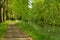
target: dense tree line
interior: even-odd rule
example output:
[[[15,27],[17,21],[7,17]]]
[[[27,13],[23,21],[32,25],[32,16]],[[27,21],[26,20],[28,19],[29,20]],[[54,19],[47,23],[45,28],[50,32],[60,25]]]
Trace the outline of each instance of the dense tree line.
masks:
[[[4,12],[3,14],[3,8],[4,0],[0,0],[0,22],[2,22],[4,18],[3,17]]]
[[[29,6],[29,0],[9,0],[8,4],[9,4],[8,12],[9,18],[13,18],[12,17],[15,19],[20,19],[21,21],[21,19],[25,21],[30,21],[35,22],[40,24],[42,22],[43,23],[47,23],[52,24],[50,23],[55,24],[60,24],[59,19],[60,21],[60,10],[59,12],[60,8],[60,1],[58,0],[31,0],[32,4],[31,2],[32,8],[29,8],[28,4]]]
[[[40,0],[39,2],[39,0],[35,2],[33,0],[33,5],[34,17],[36,23],[36,21],[40,23],[42,22],[43,23],[56,24],[60,24],[59,19],[60,21],[60,10],[59,12],[60,8],[60,7],[59,3],[60,5],[59,0]]]
[[[4,22],[6,20],[6,16],[7,6],[7,0],[0,0],[0,23]]]

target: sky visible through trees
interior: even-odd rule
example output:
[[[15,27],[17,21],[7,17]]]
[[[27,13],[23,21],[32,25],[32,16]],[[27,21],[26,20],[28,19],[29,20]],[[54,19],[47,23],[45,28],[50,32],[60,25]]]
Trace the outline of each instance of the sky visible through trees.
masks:
[[[32,0],[29,0],[28,4],[29,3],[28,7],[29,5],[29,8],[32,8]]]
[[[19,22],[19,23],[17,23],[17,26],[19,24],[19,27],[20,27],[20,24],[23,24],[21,25],[22,27],[21,27],[24,30],[28,32],[29,31],[29,32],[32,31],[31,33],[31,35],[34,35],[32,36],[35,40],[40,40],[41,39],[41,40],[49,40],[50,39],[50,40],[60,40],[60,38],[59,38],[60,36],[59,35],[60,35],[60,31],[59,30],[60,30],[60,0],[5,0],[5,1],[3,0],[4,1],[3,3],[2,2],[0,2],[0,22],[5,20],[19,20],[24,22]],[[4,9],[2,10],[2,8]],[[2,11],[4,11],[2,12]],[[34,30],[36,30],[34,31]],[[38,32],[36,33],[36,32]],[[1,1],[1,0],[0,0]],[[2,3],[2,4],[1,3]],[[24,29],[25,28],[25,29]],[[49,32],[48,31],[49,31]],[[38,35],[38,36],[37,36]],[[44,37],[45,36],[45,37]]]

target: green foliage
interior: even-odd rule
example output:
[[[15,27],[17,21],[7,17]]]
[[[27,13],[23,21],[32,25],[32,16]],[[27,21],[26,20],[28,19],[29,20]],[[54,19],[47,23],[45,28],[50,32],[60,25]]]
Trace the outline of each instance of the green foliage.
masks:
[[[0,39],[3,35],[5,31],[6,32],[7,23],[5,22],[3,23],[1,23],[0,26]]]
[[[16,23],[16,26],[22,30],[26,32],[24,33],[27,33],[31,38],[32,36],[33,40],[59,40],[60,38],[59,39],[60,32],[59,29],[60,30],[59,26],[53,26],[55,25],[51,26],[46,24],[43,24],[43,28],[41,25],[37,25],[34,23],[30,22],[26,23],[28,22],[18,21],[20,22]],[[57,30],[57,29],[58,29],[59,30]]]
[[[23,19],[27,14],[27,4],[28,4],[27,0],[23,1],[25,0],[12,0],[14,1],[10,0],[9,1],[9,11],[10,9],[9,13],[12,9],[13,12],[11,13],[13,13],[15,18],[18,18],[22,16]],[[24,16],[23,17],[23,15],[24,15]]]
[[[60,5],[59,7],[60,2],[59,4],[58,0],[57,1],[55,0],[44,0],[44,3],[41,4],[40,1],[38,2],[33,3],[33,5],[34,17],[35,21],[40,21],[41,18],[43,18],[45,23],[51,23],[56,24],[60,24],[59,22],[60,18],[59,15],[60,17],[60,10],[59,12],[60,8],[59,9]],[[33,0],[33,2],[34,2],[34,1]]]
[[[60,39],[58,35],[60,35],[59,33],[60,33],[59,29],[60,30],[59,28],[60,24],[60,1],[58,0],[32,0],[32,6],[34,7],[30,8],[28,7],[29,3],[28,5],[28,0],[9,0],[9,10],[11,10],[12,10],[12,14],[14,14],[14,18],[21,19],[26,22],[21,22],[16,25],[20,26],[20,28],[21,28],[31,35],[34,35],[32,37],[36,40],[59,40]],[[50,30],[51,30],[51,32],[46,32]],[[32,23],[27,23],[30,22]],[[9,11],[9,12],[10,12],[11,11]],[[11,17],[11,16],[10,15],[10,17]],[[36,24],[33,24],[34,23]],[[57,29],[58,29],[58,30],[57,31]],[[44,36],[45,36],[45,37],[44,38]]]

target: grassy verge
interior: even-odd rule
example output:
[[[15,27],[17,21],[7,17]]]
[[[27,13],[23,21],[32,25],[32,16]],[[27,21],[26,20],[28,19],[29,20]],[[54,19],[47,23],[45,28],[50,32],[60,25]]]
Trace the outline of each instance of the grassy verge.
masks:
[[[60,28],[60,27],[56,26],[58,27],[46,25],[43,24],[42,28],[40,25],[36,25],[35,23],[27,22],[19,21],[21,22],[16,23],[17,27],[18,27],[24,31],[29,35],[35,40],[60,40],[59,36],[60,38],[60,30],[59,32]]]
[[[1,39],[3,35],[6,30],[7,24],[7,22],[2,22],[4,23],[0,23],[0,37]]]

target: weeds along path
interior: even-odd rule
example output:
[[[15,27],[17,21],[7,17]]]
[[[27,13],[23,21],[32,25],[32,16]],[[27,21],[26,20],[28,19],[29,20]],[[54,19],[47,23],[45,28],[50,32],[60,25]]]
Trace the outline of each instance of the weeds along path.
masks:
[[[14,24],[15,23],[10,23],[7,28],[5,33],[2,39],[3,40],[33,40],[21,30],[17,28]]]

